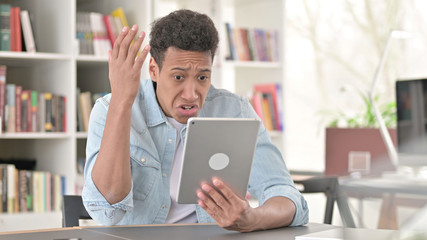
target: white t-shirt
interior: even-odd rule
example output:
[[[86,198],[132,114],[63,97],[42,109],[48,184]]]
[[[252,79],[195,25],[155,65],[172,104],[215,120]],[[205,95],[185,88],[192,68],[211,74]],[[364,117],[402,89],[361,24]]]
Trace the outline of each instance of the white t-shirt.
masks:
[[[180,168],[183,156],[183,144],[181,140],[180,132],[186,125],[178,122],[174,119],[168,117],[168,122],[176,128],[177,132],[177,141],[175,151],[174,160],[172,165],[172,169],[170,177],[170,190],[171,204],[168,216],[167,217],[165,223],[197,223],[196,208],[194,204],[179,204],[176,202],[178,183],[179,176],[180,172]]]

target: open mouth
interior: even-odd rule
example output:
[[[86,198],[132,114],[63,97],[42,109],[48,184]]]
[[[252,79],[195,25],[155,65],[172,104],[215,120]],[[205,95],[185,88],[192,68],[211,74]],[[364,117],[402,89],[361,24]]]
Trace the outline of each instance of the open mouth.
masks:
[[[182,106],[180,107],[184,110],[190,110],[194,108],[194,106]]]
[[[179,105],[178,111],[184,116],[192,116],[196,114],[198,110],[198,109],[197,105],[181,105],[180,107]]]

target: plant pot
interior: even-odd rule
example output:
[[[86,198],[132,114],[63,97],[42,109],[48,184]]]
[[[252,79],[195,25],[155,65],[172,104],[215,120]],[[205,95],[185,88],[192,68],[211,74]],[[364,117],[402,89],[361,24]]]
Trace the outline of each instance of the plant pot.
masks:
[[[374,176],[379,176],[382,172],[396,170],[389,157],[387,149],[381,136],[381,134],[378,128],[326,128],[325,141],[326,148],[325,155],[325,175],[332,176],[344,176],[348,175],[353,171],[357,171],[363,174]],[[388,129],[395,147],[397,143],[396,129]],[[349,166],[351,167],[349,172]]]

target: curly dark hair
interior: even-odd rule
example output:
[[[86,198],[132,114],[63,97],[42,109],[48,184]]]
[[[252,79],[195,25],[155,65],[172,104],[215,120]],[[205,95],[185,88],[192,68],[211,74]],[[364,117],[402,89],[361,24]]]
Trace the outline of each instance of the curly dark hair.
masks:
[[[217,29],[216,29],[212,20],[207,15],[185,9],[181,9],[170,13],[166,16],[154,21],[152,25],[150,36],[150,54],[156,61],[160,70],[165,57],[165,53],[169,47],[175,47],[183,50],[203,52],[210,51],[213,60],[219,42]]]

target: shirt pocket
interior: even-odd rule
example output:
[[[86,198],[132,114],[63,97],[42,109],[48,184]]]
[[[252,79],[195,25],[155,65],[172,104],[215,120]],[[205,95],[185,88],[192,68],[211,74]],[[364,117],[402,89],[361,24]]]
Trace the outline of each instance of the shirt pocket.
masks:
[[[150,193],[155,183],[158,179],[161,174],[160,171],[161,167],[160,163],[154,155],[145,150],[135,146],[131,146],[131,168],[133,183],[133,198],[137,200],[145,200]]]

